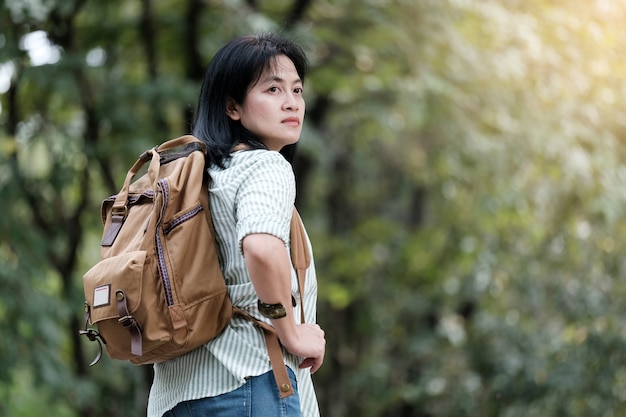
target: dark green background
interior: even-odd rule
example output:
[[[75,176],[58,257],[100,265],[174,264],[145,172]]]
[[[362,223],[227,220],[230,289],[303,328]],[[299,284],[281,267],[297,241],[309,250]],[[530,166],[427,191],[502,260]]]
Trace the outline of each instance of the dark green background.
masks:
[[[308,49],[312,67],[305,86],[307,118],[297,163],[298,203],[314,245],[320,288],[319,321],[328,333],[326,364],[314,377],[324,417],[619,416],[626,414],[625,244],[626,5],[620,1],[523,0],[247,0],[3,0],[0,11],[0,416],[127,417],[144,414],[151,369],[105,360],[95,368],[86,368],[95,348],[77,337],[82,311],[82,274],[99,258],[99,201],[118,190],[126,170],[144,149],[187,132],[205,66],[219,47],[239,34],[280,29],[298,38]]]

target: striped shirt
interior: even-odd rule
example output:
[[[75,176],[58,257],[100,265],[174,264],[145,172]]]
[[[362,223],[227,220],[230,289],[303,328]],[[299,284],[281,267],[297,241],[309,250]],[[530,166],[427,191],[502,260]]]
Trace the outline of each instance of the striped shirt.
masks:
[[[283,240],[289,251],[289,236],[291,216],[295,199],[295,180],[291,166],[278,152],[262,150],[238,151],[225,163],[225,168],[211,167],[210,201],[217,242],[219,259],[230,297],[233,304],[246,310],[256,317],[262,318],[256,306],[257,296],[248,273],[242,251],[242,241],[246,235],[256,233],[271,234]],[[271,367],[263,333],[247,320],[236,315],[220,335],[203,346],[183,356],[154,365],[154,378],[148,402],[148,417],[160,417],[180,402],[219,395],[236,389],[245,383],[245,377],[259,375],[270,371]],[[303,359],[292,355],[283,349],[284,362],[296,373],[303,417],[319,417],[319,411],[309,369],[299,369],[298,365]],[[305,318],[307,323],[316,323],[317,282],[313,262],[307,271],[304,293]],[[293,296],[300,304],[297,277],[292,267],[291,287]],[[295,319],[300,323],[300,309],[298,305],[294,310]]]

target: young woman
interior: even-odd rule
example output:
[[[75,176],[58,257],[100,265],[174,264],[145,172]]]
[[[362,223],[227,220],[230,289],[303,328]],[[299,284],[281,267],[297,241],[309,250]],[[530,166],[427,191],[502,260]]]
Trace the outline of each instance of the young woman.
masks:
[[[235,315],[222,334],[202,347],[176,359],[154,365],[154,380],[148,404],[148,416],[274,417],[319,416],[319,411],[310,375],[322,365],[325,349],[324,331],[315,323],[317,287],[313,263],[307,271],[303,300],[299,299],[298,282],[290,261],[289,240],[290,222],[296,193],[294,175],[290,162],[283,155],[293,148],[300,137],[305,110],[303,87],[307,58],[297,45],[276,35],[261,35],[238,38],[226,45],[215,55],[206,72],[199,99],[194,134],[206,143],[209,149],[210,201],[222,269],[233,304],[270,323],[276,330],[283,349],[284,362],[296,394],[281,399],[271,368],[263,333],[248,320]],[[300,324],[300,302],[304,302],[305,324]],[[267,304],[281,312],[278,316],[266,312]]]

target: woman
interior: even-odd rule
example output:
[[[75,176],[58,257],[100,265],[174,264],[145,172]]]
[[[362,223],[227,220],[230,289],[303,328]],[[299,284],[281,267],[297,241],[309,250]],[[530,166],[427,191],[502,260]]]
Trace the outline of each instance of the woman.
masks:
[[[281,400],[271,369],[263,333],[249,321],[236,315],[222,334],[202,347],[176,359],[154,365],[155,375],[148,406],[148,416],[274,417],[281,416],[319,416],[319,411],[310,375],[322,365],[325,349],[324,331],[315,324],[316,282],[313,264],[307,271],[304,293],[305,324],[301,324],[298,285],[289,257],[289,230],[296,190],[292,167],[283,155],[294,147],[301,134],[305,105],[302,93],[307,58],[297,45],[274,34],[238,38],[226,45],[215,55],[206,72],[200,94],[194,134],[209,146],[210,202],[222,269],[233,304],[273,325],[283,347],[283,355],[295,394]],[[272,315],[277,310],[283,314]]]

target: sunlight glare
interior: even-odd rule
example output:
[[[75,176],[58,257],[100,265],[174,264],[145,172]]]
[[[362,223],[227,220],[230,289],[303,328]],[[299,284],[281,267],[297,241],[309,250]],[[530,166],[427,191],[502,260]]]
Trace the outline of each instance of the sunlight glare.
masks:
[[[98,47],[91,50],[87,53],[86,58],[86,62],[88,66],[95,67],[99,67],[103,65],[106,61],[106,56],[107,58],[106,51],[102,48]]]
[[[21,49],[28,53],[32,66],[39,66],[47,64],[54,64],[59,61],[61,54],[60,48],[57,46],[51,43],[47,36],[46,32],[39,30],[27,34],[22,37],[20,44]]]
[[[9,89],[11,85],[11,82],[15,72],[15,67],[13,63],[9,61],[0,65],[0,94],[6,93]]]

